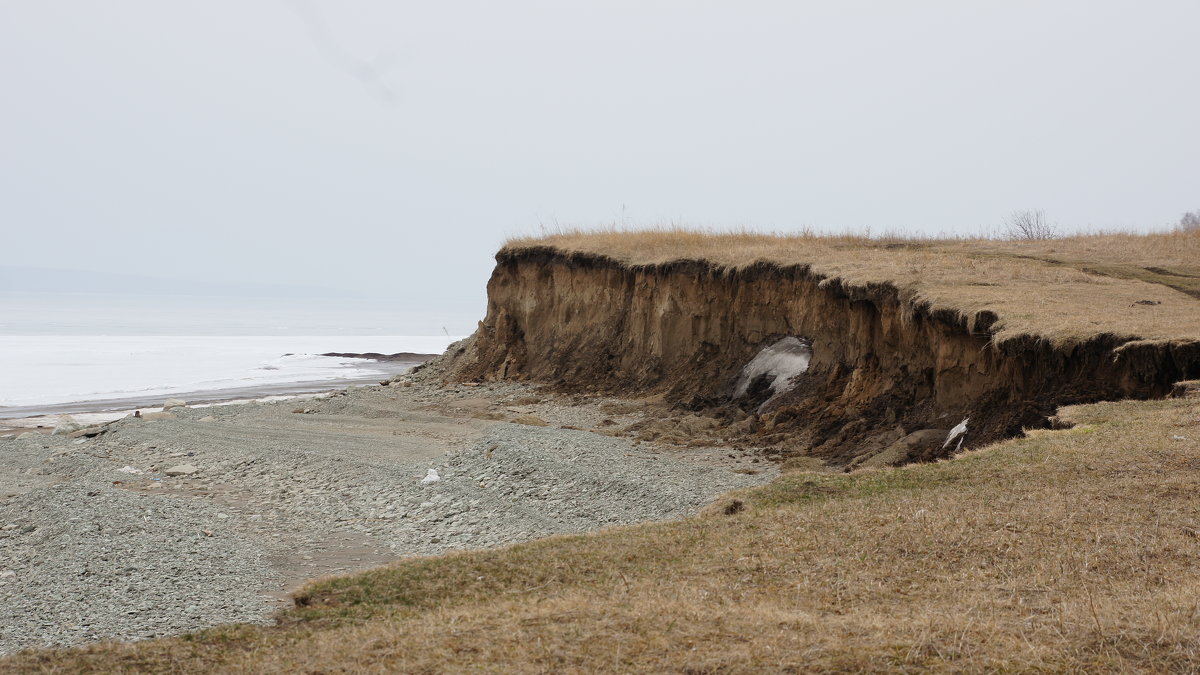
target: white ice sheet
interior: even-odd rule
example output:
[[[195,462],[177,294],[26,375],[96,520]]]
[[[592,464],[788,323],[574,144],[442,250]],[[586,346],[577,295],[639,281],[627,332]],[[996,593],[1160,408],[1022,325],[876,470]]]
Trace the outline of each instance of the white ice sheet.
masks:
[[[373,361],[316,356],[324,352],[357,353],[441,353],[456,337],[412,336],[89,336],[57,335],[53,336],[0,336],[0,406],[31,406],[87,400],[103,400],[142,396],[166,396],[176,393],[364,377],[385,371],[370,368]]]

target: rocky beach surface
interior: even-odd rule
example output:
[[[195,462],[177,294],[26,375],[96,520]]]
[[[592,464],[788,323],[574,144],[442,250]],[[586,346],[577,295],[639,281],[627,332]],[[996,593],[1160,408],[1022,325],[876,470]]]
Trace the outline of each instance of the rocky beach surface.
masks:
[[[776,475],[774,467],[749,451],[725,447],[688,448],[640,441],[621,431],[644,421],[645,411],[636,401],[555,395],[518,383],[443,385],[433,367],[394,378],[388,385],[347,390],[313,399],[205,408],[181,407],[77,430],[0,439],[0,654],[31,646],[80,644],[101,639],[131,640],[179,633],[230,622],[267,622],[305,580],[375,567],[403,557],[511,544],[541,537],[692,514],[728,490],[762,483]]]

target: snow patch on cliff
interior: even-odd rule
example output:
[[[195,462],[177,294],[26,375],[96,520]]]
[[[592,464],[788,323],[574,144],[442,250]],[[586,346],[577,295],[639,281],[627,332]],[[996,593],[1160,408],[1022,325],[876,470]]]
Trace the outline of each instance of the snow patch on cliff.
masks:
[[[806,372],[809,366],[812,355],[811,346],[806,339],[788,336],[781,339],[763,349],[748,363],[742,369],[735,383],[733,398],[740,398],[746,395],[752,384],[764,377],[769,380],[768,388],[772,395],[762,406],[791,389],[791,379]]]

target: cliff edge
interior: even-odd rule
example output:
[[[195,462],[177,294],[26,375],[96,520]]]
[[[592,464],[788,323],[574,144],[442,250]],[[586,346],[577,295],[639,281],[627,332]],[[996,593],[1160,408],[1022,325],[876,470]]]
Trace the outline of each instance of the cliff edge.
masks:
[[[579,234],[513,242],[501,250],[488,289],[488,311],[475,336],[456,354],[450,376],[460,381],[517,379],[541,382],[563,391],[661,397],[675,409],[708,418],[707,433],[724,441],[777,447],[783,455],[817,457],[834,466],[853,466],[886,452],[886,463],[933,459],[953,453],[958,444],[917,443],[919,433],[952,428],[967,418],[971,447],[1049,425],[1058,406],[1104,400],[1164,397],[1177,381],[1200,378],[1200,304],[1186,286],[1137,276],[1139,251],[1161,263],[1168,247],[1179,256],[1150,274],[1180,281],[1200,275],[1185,264],[1200,237],[1191,234],[1130,237],[1123,245],[1094,236],[1048,243],[884,241],[836,238],[678,233]],[[791,372],[761,363],[788,338],[806,352]]]

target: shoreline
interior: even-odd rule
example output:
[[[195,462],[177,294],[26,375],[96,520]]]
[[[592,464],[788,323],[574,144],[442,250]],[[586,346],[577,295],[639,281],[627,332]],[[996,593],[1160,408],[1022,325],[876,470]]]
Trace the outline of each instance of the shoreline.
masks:
[[[338,354],[344,358],[358,358],[375,362],[372,366],[380,372],[367,376],[270,384],[259,384],[242,387],[193,391],[170,394],[153,394],[94,400],[86,400],[28,406],[0,406],[0,438],[29,431],[49,433],[63,415],[70,415],[97,424],[119,419],[137,411],[144,413],[161,411],[164,402],[169,399],[183,399],[189,407],[204,407],[262,401],[275,401],[332,392],[347,388],[374,384],[405,373],[431,359],[437,355],[404,353],[395,355],[366,355]]]
[[[601,397],[578,400],[545,392],[532,383],[445,384],[423,370],[390,381],[388,386],[366,386],[313,397],[304,404],[186,407],[112,422],[92,436],[47,435],[1,440],[7,460],[0,473],[0,624],[10,627],[0,637],[0,655],[28,647],[81,645],[107,639],[132,640],[174,635],[228,623],[267,623],[311,579],[362,571],[408,557],[504,546],[540,538],[691,515],[727,491],[762,484],[779,473],[758,452],[732,447],[685,448],[648,442],[615,431],[643,421],[654,413],[642,403]],[[42,616],[72,616],[70,623],[45,625]],[[188,603],[153,601],[186,594]],[[424,481],[431,467],[441,476],[435,482]]]

